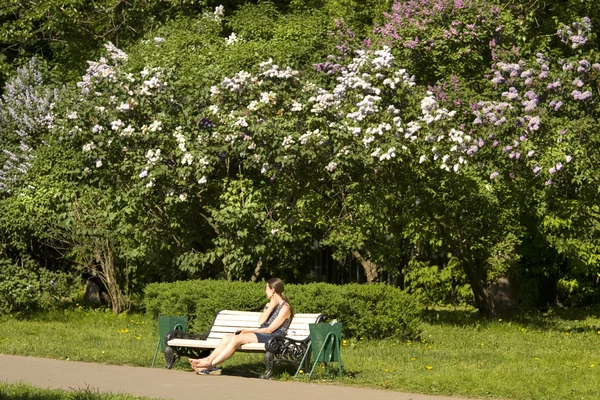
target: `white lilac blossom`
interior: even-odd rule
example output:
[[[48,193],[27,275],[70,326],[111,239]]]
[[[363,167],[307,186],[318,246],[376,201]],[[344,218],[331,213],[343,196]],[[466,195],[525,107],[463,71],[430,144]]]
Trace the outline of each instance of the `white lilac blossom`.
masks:
[[[121,131],[120,136],[123,137],[130,137],[134,135],[135,129],[130,125],[129,125]]]
[[[95,125],[92,129],[92,133],[95,134],[100,133],[100,132],[104,131],[104,127],[100,125]]]
[[[337,167],[337,163],[332,161],[326,166],[326,170],[329,172],[333,172],[336,168]]]
[[[198,184],[202,184],[201,185],[206,183],[207,181],[207,180],[206,176],[202,176],[198,181]]]
[[[233,45],[238,43],[239,42],[239,38],[237,36],[234,32],[232,32],[229,37],[225,40],[227,45]]]
[[[212,19],[217,22],[220,22],[224,16],[225,11],[224,10],[224,6],[222,5],[220,5],[215,8],[215,9],[212,16]]]
[[[131,110],[131,107],[129,102],[123,102],[117,107],[117,111],[122,112],[126,112]]]
[[[148,164],[152,165],[156,165],[161,159],[161,149],[159,149],[153,150],[151,149],[147,151],[146,156],[145,155]]]
[[[249,83],[252,76],[247,72],[242,70],[236,74],[232,79],[227,77],[222,80],[221,86],[230,91],[236,93],[240,92],[244,87],[246,85]]]
[[[173,134],[173,135],[176,139],[178,143],[178,146],[181,151],[181,152],[185,153],[187,150],[185,146],[185,138],[182,132],[182,127],[178,126]]]
[[[278,65],[272,63],[272,59],[269,59],[269,61],[260,64],[261,69],[263,69],[259,76],[270,78],[274,78],[287,80],[288,79],[292,79],[299,75],[299,71],[291,69],[288,65],[284,70],[279,69]],[[268,69],[265,67],[269,67]]]
[[[295,142],[292,136],[286,136],[283,141],[282,143],[282,147],[285,149],[287,149],[292,146]]]
[[[120,119],[111,122],[111,129],[114,131],[118,131],[122,126],[123,128],[124,124]]]
[[[395,154],[396,149],[397,148],[393,147],[389,149],[387,149],[389,150],[385,153],[379,156],[380,161],[387,160],[389,160],[396,157],[396,152]]]
[[[221,94],[220,89],[216,86],[212,85],[210,89],[210,92],[212,96],[217,96]]]
[[[82,151],[87,152],[88,152],[96,148],[96,145],[93,141],[82,146]]]
[[[274,91],[270,91],[268,92],[261,92],[259,101],[262,103],[267,104],[272,104],[276,102],[277,95]]]
[[[314,131],[309,131],[299,137],[299,143],[302,145],[306,145],[310,140],[318,142],[318,144],[322,144],[326,138],[321,134],[319,129],[315,129]]]
[[[149,129],[152,132],[162,131],[162,122],[158,120],[155,120],[150,124]]]
[[[308,99],[309,102],[314,103],[311,109],[311,113],[318,115],[322,114],[326,109],[337,107],[340,103],[339,99],[338,99],[332,94],[323,89],[319,89],[317,95]]]
[[[379,70],[387,68],[391,68],[394,64],[394,57],[391,53],[389,46],[384,46],[382,50],[378,50],[374,52],[376,57],[372,59],[371,63],[372,63],[374,70]]]
[[[189,153],[185,153],[181,161],[183,165],[188,164],[188,165],[192,165],[193,160],[193,156]]]
[[[245,118],[243,117],[239,117],[237,121],[235,121],[232,125],[232,127],[237,127],[235,126],[242,127],[248,127],[248,124]]]
[[[109,42],[105,44],[105,47],[108,52],[109,58],[114,61],[116,62],[121,61],[127,61],[128,57],[126,53],[119,49],[115,46],[109,40]]]

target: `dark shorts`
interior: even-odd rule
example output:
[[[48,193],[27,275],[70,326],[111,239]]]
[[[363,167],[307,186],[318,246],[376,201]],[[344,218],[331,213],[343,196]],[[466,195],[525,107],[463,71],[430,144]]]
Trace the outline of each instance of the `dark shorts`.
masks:
[[[283,336],[285,335],[277,334],[273,334],[259,333],[255,333],[256,337],[257,337],[258,343],[265,343],[270,339],[276,336]]]

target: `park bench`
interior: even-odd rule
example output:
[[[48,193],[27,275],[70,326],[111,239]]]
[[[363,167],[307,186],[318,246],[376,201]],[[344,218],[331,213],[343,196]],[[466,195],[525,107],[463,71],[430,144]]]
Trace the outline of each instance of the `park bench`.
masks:
[[[261,312],[222,310],[217,313],[209,330],[202,334],[197,334],[176,330],[169,332],[164,338],[166,346],[165,352],[166,368],[170,369],[180,357],[201,358],[208,356],[212,350],[216,348],[223,336],[241,329],[259,328],[258,321]],[[310,342],[309,329],[309,324],[323,322],[328,318],[326,314],[298,314],[294,315],[286,336],[282,337],[274,337],[266,343],[252,343],[243,345],[236,351],[247,352],[264,353],[265,373],[261,377],[266,379],[270,378],[275,364],[282,362],[288,362],[298,367],[301,362]],[[307,370],[310,357],[305,360]]]

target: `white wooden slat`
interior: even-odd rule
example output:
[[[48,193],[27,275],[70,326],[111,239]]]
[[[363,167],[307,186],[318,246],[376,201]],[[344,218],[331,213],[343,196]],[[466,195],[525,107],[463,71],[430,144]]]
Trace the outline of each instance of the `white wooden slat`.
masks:
[[[168,346],[177,347],[187,347],[196,348],[213,349],[217,347],[220,341],[218,340],[200,340],[178,339],[173,339],[168,342]],[[265,345],[261,343],[249,343],[241,346],[240,350],[249,351],[265,351]]]

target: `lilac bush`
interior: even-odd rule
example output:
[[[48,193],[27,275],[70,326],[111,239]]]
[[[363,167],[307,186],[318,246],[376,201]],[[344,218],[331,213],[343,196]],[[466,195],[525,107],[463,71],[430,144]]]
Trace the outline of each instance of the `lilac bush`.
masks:
[[[0,103],[0,126],[2,139],[0,139],[0,162],[3,166],[0,170],[0,191],[11,191],[10,187],[21,177],[26,174],[29,169],[37,147],[44,144],[42,138],[53,126],[55,118],[54,107],[59,95],[58,90],[53,90],[44,86],[44,81],[36,59],[32,58],[27,65],[17,69],[16,75],[6,83]]]

